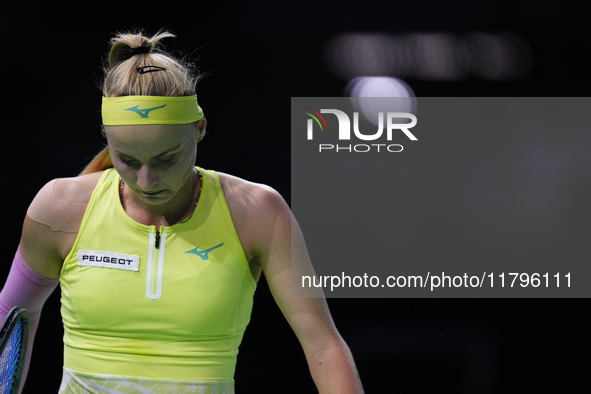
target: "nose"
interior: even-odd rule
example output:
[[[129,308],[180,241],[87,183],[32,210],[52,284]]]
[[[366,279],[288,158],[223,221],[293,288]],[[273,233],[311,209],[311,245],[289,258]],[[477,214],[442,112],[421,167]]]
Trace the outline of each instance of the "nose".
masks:
[[[136,183],[137,187],[145,191],[150,190],[158,183],[158,179],[157,172],[153,169],[148,166],[142,166],[137,173],[137,178]]]

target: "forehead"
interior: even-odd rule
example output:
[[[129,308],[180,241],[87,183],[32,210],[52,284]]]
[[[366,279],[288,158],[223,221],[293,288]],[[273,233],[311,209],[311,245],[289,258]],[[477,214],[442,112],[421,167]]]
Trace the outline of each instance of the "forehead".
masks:
[[[105,132],[108,142],[109,148],[118,153],[134,156],[144,156],[155,155],[181,147],[189,145],[195,137],[196,133],[194,125],[190,124],[182,125],[141,125],[119,126],[105,126]]]

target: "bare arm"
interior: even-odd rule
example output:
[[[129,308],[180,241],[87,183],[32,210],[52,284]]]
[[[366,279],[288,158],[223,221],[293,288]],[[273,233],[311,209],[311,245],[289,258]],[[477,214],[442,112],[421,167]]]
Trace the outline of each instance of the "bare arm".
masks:
[[[0,294],[0,319],[13,307],[17,306],[28,310],[30,319],[29,342],[19,393],[21,392],[25,382],[31,358],[34,340],[44,304],[59,283],[57,279],[60,264],[58,260],[54,263],[54,253],[48,253],[48,259],[34,260],[36,264],[27,264],[23,255],[27,256],[28,261],[33,261],[28,251],[43,250],[50,250],[54,239],[54,234],[43,232],[45,226],[33,221],[27,216],[24,222],[20,246],[17,250],[8,276]],[[36,204],[44,204],[40,199],[36,199]],[[47,206],[40,206],[39,209],[47,209]]]
[[[321,294],[318,298],[291,298],[291,275],[313,275],[314,273],[300,228],[283,198],[274,190],[263,187],[255,193],[258,207],[252,211],[260,214],[251,216],[256,234],[252,241],[254,255],[261,265],[271,291],[276,302],[301,343],[314,381],[320,393],[331,393],[358,394],[364,392],[350,351],[335,327],[325,299]]]
[[[34,271],[48,278],[58,278],[63,261],[71,249],[74,242],[88,202],[101,173],[94,173],[88,175],[71,178],[56,179],[45,185],[36,196],[29,208],[23,226],[20,248],[23,258]]]
[[[31,204],[23,224],[21,240],[8,277],[0,295],[0,318],[13,306],[23,307],[29,311],[31,325],[30,327],[26,363],[21,384],[21,391],[24,384],[33,347],[33,341],[44,304],[56,287],[63,260],[72,246],[89,197],[88,190],[92,190],[94,179],[98,179],[96,175],[65,180],[56,188],[57,179],[48,183],[38,194]]]

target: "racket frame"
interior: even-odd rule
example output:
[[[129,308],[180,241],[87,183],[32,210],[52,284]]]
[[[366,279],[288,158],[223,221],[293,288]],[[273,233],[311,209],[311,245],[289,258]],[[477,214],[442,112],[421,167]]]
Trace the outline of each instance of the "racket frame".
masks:
[[[17,363],[11,390],[12,393],[17,393],[20,385],[20,382],[24,368],[29,335],[29,324],[30,322],[29,315],[26,309],[17,307],[13,307],[8,313],[5,318],[0,329],[0,354],[3,352],[6,345],[19,320],[21,321],[22,327],[20,349],[18,362]]]

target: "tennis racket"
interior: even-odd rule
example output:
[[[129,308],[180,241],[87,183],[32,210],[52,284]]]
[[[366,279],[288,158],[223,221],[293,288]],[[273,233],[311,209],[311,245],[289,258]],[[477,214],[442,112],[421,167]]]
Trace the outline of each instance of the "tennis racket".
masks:
[[[29,332],[29,315],[25,308],[13,307],[6,316],[0,330],[0,394],[6,394],[17,393],[20,385],[21,377],[23,372]]]

